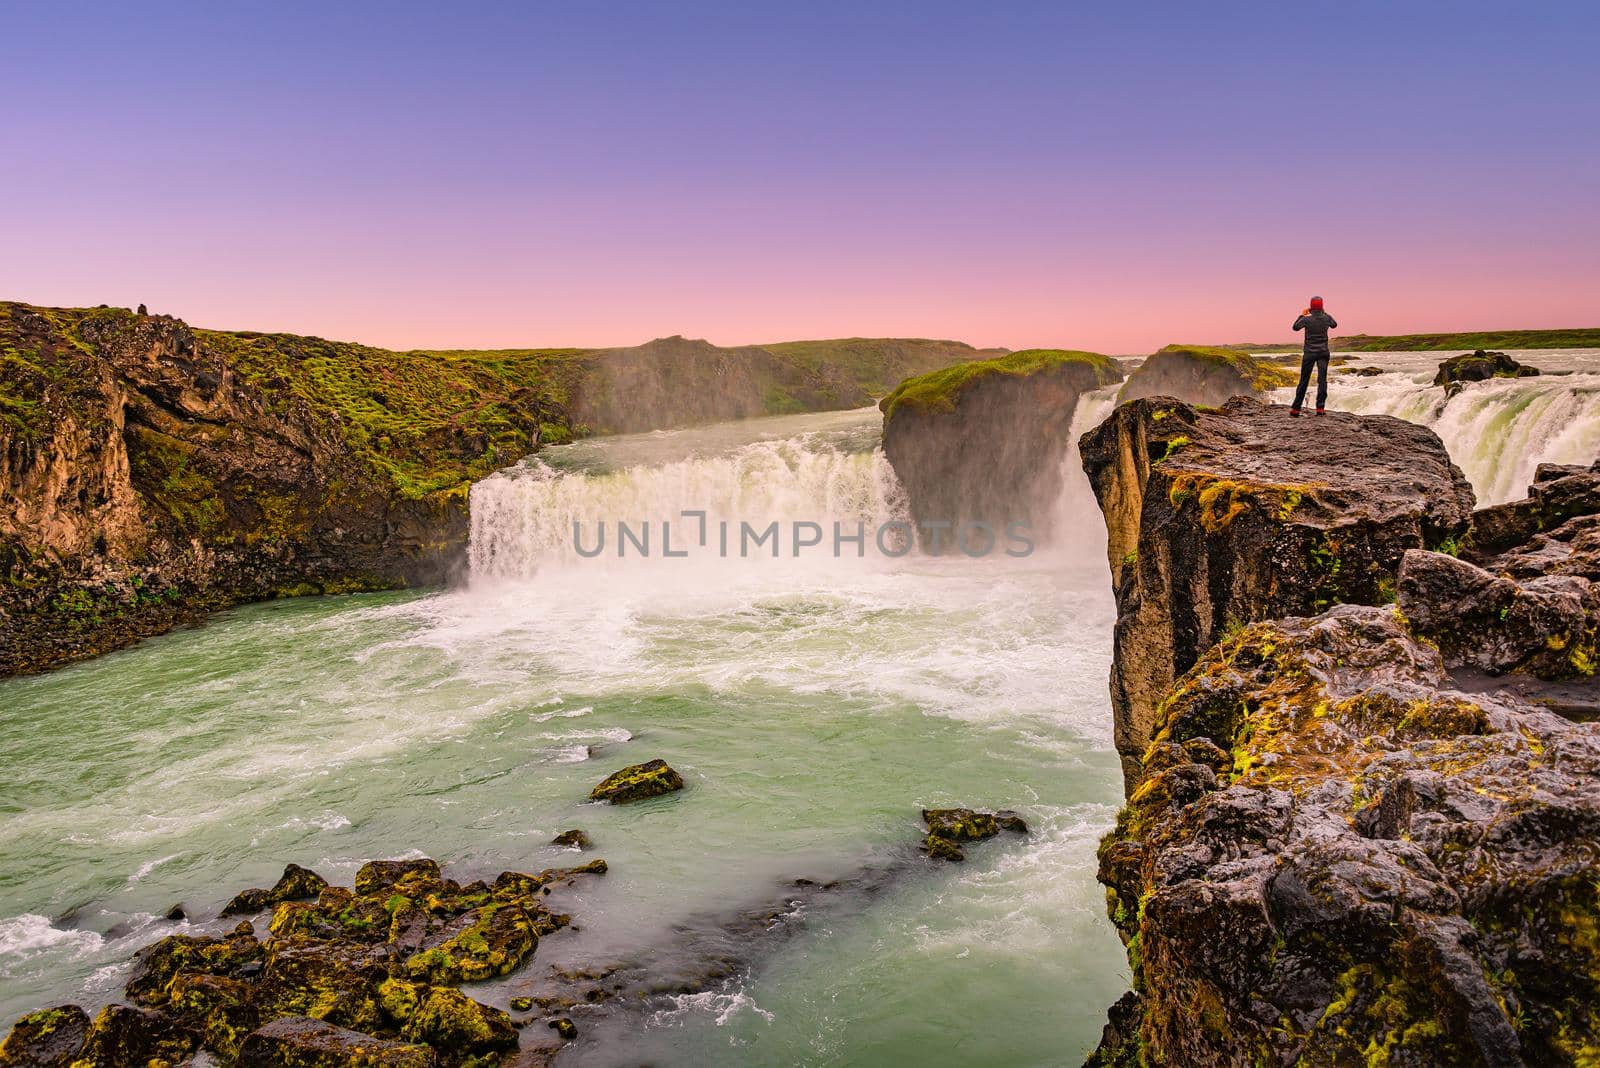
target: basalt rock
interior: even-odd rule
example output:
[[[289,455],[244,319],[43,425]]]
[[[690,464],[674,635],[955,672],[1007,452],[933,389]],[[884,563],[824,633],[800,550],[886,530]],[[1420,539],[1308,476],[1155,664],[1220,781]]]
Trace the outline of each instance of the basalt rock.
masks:
[[[1148,397],[1173,397],[1191,404],[1217,407],[1236,396],[1253,396],[1294,383],[1295,375],[1282,365],[1238,351],[1200,346],[1171,345],[1148,357],[1129,375],[1119,394],[1119,402],[1126,402]]]
[[[570,848],[587,849],[592,846],[592,841],[588,835],[580,829],[572,829],[560,833],[553,839],[551,844]]]
[[[1129,791],[1139,783],[1141,757],[1155,728],[1158,704],[1174,682],[1220,637],[1252,621],[1319,612],[1336,603],[1378,604],[1392,600],[1397,570],[1406,549],[1435,548],[1465,534],[1474,501],[1470,486],[1431,430],[1393,418],[1332,413],[1311,423],[1290,418],[1287,409],[1239,397],[1213,412],[1169,399],[1147,398],[1124,404],[1080,441],[1083,463],[1107,523],[1109,559],[1118,606],[1111,685],[1116,741]]]
[[[69,1005],[35,1011],[20,1018],[0,1045],[0,1068],[65,1068],[74,1061],[85,1043],[90,1023],[89,1017],[79,1006]]]
[[[1092,1063],[1202,1066],[1261,1064],[1570,1065],[1591,1063],[1600,1048],[1600,940],[1595,940],[1600,878],[1600,725],[1578,724],[1503,696],[1452,692],[1439,651],[1413,637],[1393,607],[1339,606],[1315,618],[1256,623],[1216,644],[1170,691],[1145,758],[1146,775],[1098,854],[1114,923],[1129,948],[1135,985]]]
[[[1600,628],[1600,585],[1577,574],[1550,574],[1518,580],[1496,574],[1440,552],[1407,551],[1399,575],[1398,602],[1414,632],[1436,643],[1450,667],[1469,666],[1494,674],[1521,672],[1545,679],[1592,677],[1600,664],[1596,643]],[[1531,568],[1531,557],[1519,556],[1523,569]]]
[[[1541,372],[1536,368],[1522,364],[1503,352],[1478,349],[1473,352],[1452,357],[1442,362],[1433,381],[1434,385],[1445,386],[1448,393],[1452,395],[1461,388],[1463,383],[1488,380],[1495,378],[1516,378],[1538,376]]]
[[[1048,537],[1052,510],[1062,485],[1061,468],[1069,447],[1068,433],[1081,395],[1122,379],[1121,369],[1105,355],[1062,350],[1027,350],[993,360],[968,363],[905,381],[879,404],[884,413],[884,451],[907,495],[909,509],[925,552],[982,555],[1011,547],[1005,533],[1011,523],[1026,523],[1033,537]]]
[[[1502,565],[1494,558],[1512,550],[1527,551],[1541,548],[1533,539],[1540,534],[1554,534],[1574,518],[1600,514],[1600,460],[1590,467],[1543,464],[1538,467],[1527,498],[1478,510],[1473,514],[1471,535],[1463,556],[1492,570],[1499,570]],[[1560,536],[1561,540],[1590,536],[1593,525],[1583,524]],[[1549,568],[1541,565],[1537,573],[1552,573]]]
[[[327,881],[313,871],[291,863],[286,866],[282,875],[275,885],[269,889],[248,889],[235,896],[222,910],[221,916],[255,913],[275,904],[285,901],[314,898],[328,886]]]
[[[681,776],[663,760],[655,759],[645,763],[630,766],[612,774],[594,787],[589,796],[590,801],[605,801],[614,804],[624,804],[681,790],[685,786]]]

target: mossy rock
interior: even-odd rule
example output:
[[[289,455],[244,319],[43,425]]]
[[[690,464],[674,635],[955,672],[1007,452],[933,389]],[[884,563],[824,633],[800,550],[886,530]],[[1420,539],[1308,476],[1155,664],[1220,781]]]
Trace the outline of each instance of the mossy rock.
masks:
[[[1233,396],[1258,394],[1295,383],[1296,375],[1283,365],[1235,350],[1193,345],[1169,345],[1149,357],[1129,375],[1119,394],[1120,403],[1152,396],[1169,396],[1193,404],[1219,406]]]
[[[517,1031],[507,1013],[480,1003],[458,990],[446,988],[435,988],[421,1001],[403,1032],[403,1037],[415,1042],[423,1043],[435,1050],[442,1064],[457,1065],[482,1063],[487,1066],[499,1062],[494,1055],[515,1048],[517,1044]]]
[[[589,796],[590,801],[604,801],[614,804],[624,804],[681,790],[685,786],[682,777],[663,760],[655,759],[648,762],[631,766],[614,773],[593,788]]]
[[[101,1068],[107,1066],[177,1065],[187,1061],[199,1045],[199,1037],[166,1016],[149,1010],[114,1004],[103,1009],[90,1024],[78,1059],[73,1062],[74,1068]]]
[[[426,1045],[382,1039],[307,1017],[287,1017],[273,1021],[249,1036],[243,1045],[237,1068],[437,1068],[434,1052]]]
[[[264,956],[263,944],[255,938],[253,926],[242,923],[225,937],[170,935],[141,951],[137,973],[125,988],[129,999],[141,1005],[159,1005],[167,1001],[167,984],[180,972],[216,975],[236,975],[250,965],[260,964]]]
[[[1122,372],[1112,359],[1102,354],[1078,350],[1030,349],[1011,353],[995,359],[971,361],[903,380],[878,406],[890,418],[901,408],[930,412],[947,412],[956,410],[962,397],[974,384],[995,376],[1024,377],[1068,367],[1082,367],[1088,370],[1092,379],[1091,388],[1108,385],[1120,379]]]
[[[426,858],[417,859],[368,861],[358,872],[354,881],[354,892],[359,895],[375,894],[393,887],[404,879],[421,879],[435,884],[441,881],[441,872],[437,861]]]
[[[571,829],[558,834],[552,841],[552,845],[581,849],[589,849],[593,844],[591,839],[582,829]]]
[[[64,1068],[72,1062],[84,1045],[90,1025],[89,1016],[78,1005],[67,1005],[35,1011],[19,1018],[0,1045],[0,1068]]]
[[[220,915],[224,917],[236,914],[245,914],[257,912],[275,904],[286,901],[315,898],[329,885],[326,880],[313,871],[292,863],[286,865],[282,875],[275,885],[269,889],[248,889],[235,896],[224,908]]]
[[[535,918],[518,903],[495,903],[476,909],[470,924],[440,944],[416,953],[405,962],[406,973],[410,978],[437,984],[481,981],[509,974],[533,955],[538,943]]]

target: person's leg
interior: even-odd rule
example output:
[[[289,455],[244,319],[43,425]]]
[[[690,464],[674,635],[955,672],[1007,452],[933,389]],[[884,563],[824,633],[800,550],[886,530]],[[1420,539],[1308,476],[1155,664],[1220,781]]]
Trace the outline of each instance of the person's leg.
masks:
[[[1323,356],[1317,360],[1318,380],[1318,386],[1316,400],[1316,406],[1319,412],[1325,408],[1327,398],[1329,366],[1330,360],[1328,356]]]
[[[1308,386],[1312,369],[1315,361],[1310,355],[1303,356],[1299,380],[1291,410],[1293,414],[1298,414],[1304,401]]]

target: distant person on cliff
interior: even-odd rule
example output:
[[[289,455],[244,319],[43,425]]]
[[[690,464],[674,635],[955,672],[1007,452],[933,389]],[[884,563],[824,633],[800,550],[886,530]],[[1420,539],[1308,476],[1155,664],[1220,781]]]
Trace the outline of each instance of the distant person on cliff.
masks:
[[[1290,414],[1295,417],[1300,416],[1313,367],[1318,371],[1318,386],[1316,400],[1316,415],[1324,415],[1327,395],[1327,380],[1330,355],[1328,336],[1330,329],[1337,327],[1337,322],[1324,309],[1323,299],[1319,296],[1312,296],[1309,307],[1303,311],[1293,324],[1293,330],[1305,332],[1302,362],[1299,381]]]

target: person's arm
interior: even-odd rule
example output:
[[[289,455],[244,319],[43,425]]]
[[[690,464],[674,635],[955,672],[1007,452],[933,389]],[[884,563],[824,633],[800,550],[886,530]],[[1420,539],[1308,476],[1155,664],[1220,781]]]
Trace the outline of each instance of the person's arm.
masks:
[[[1307,325],[1308,319],[1307,314],[1303,314],[1297,318],[1293,325],[1293,329],[1296,331],[1301,331]]]
[[[1338,328],[1338,323],[1331,315],[1327,315],[1329,329],[1334,329]]]

